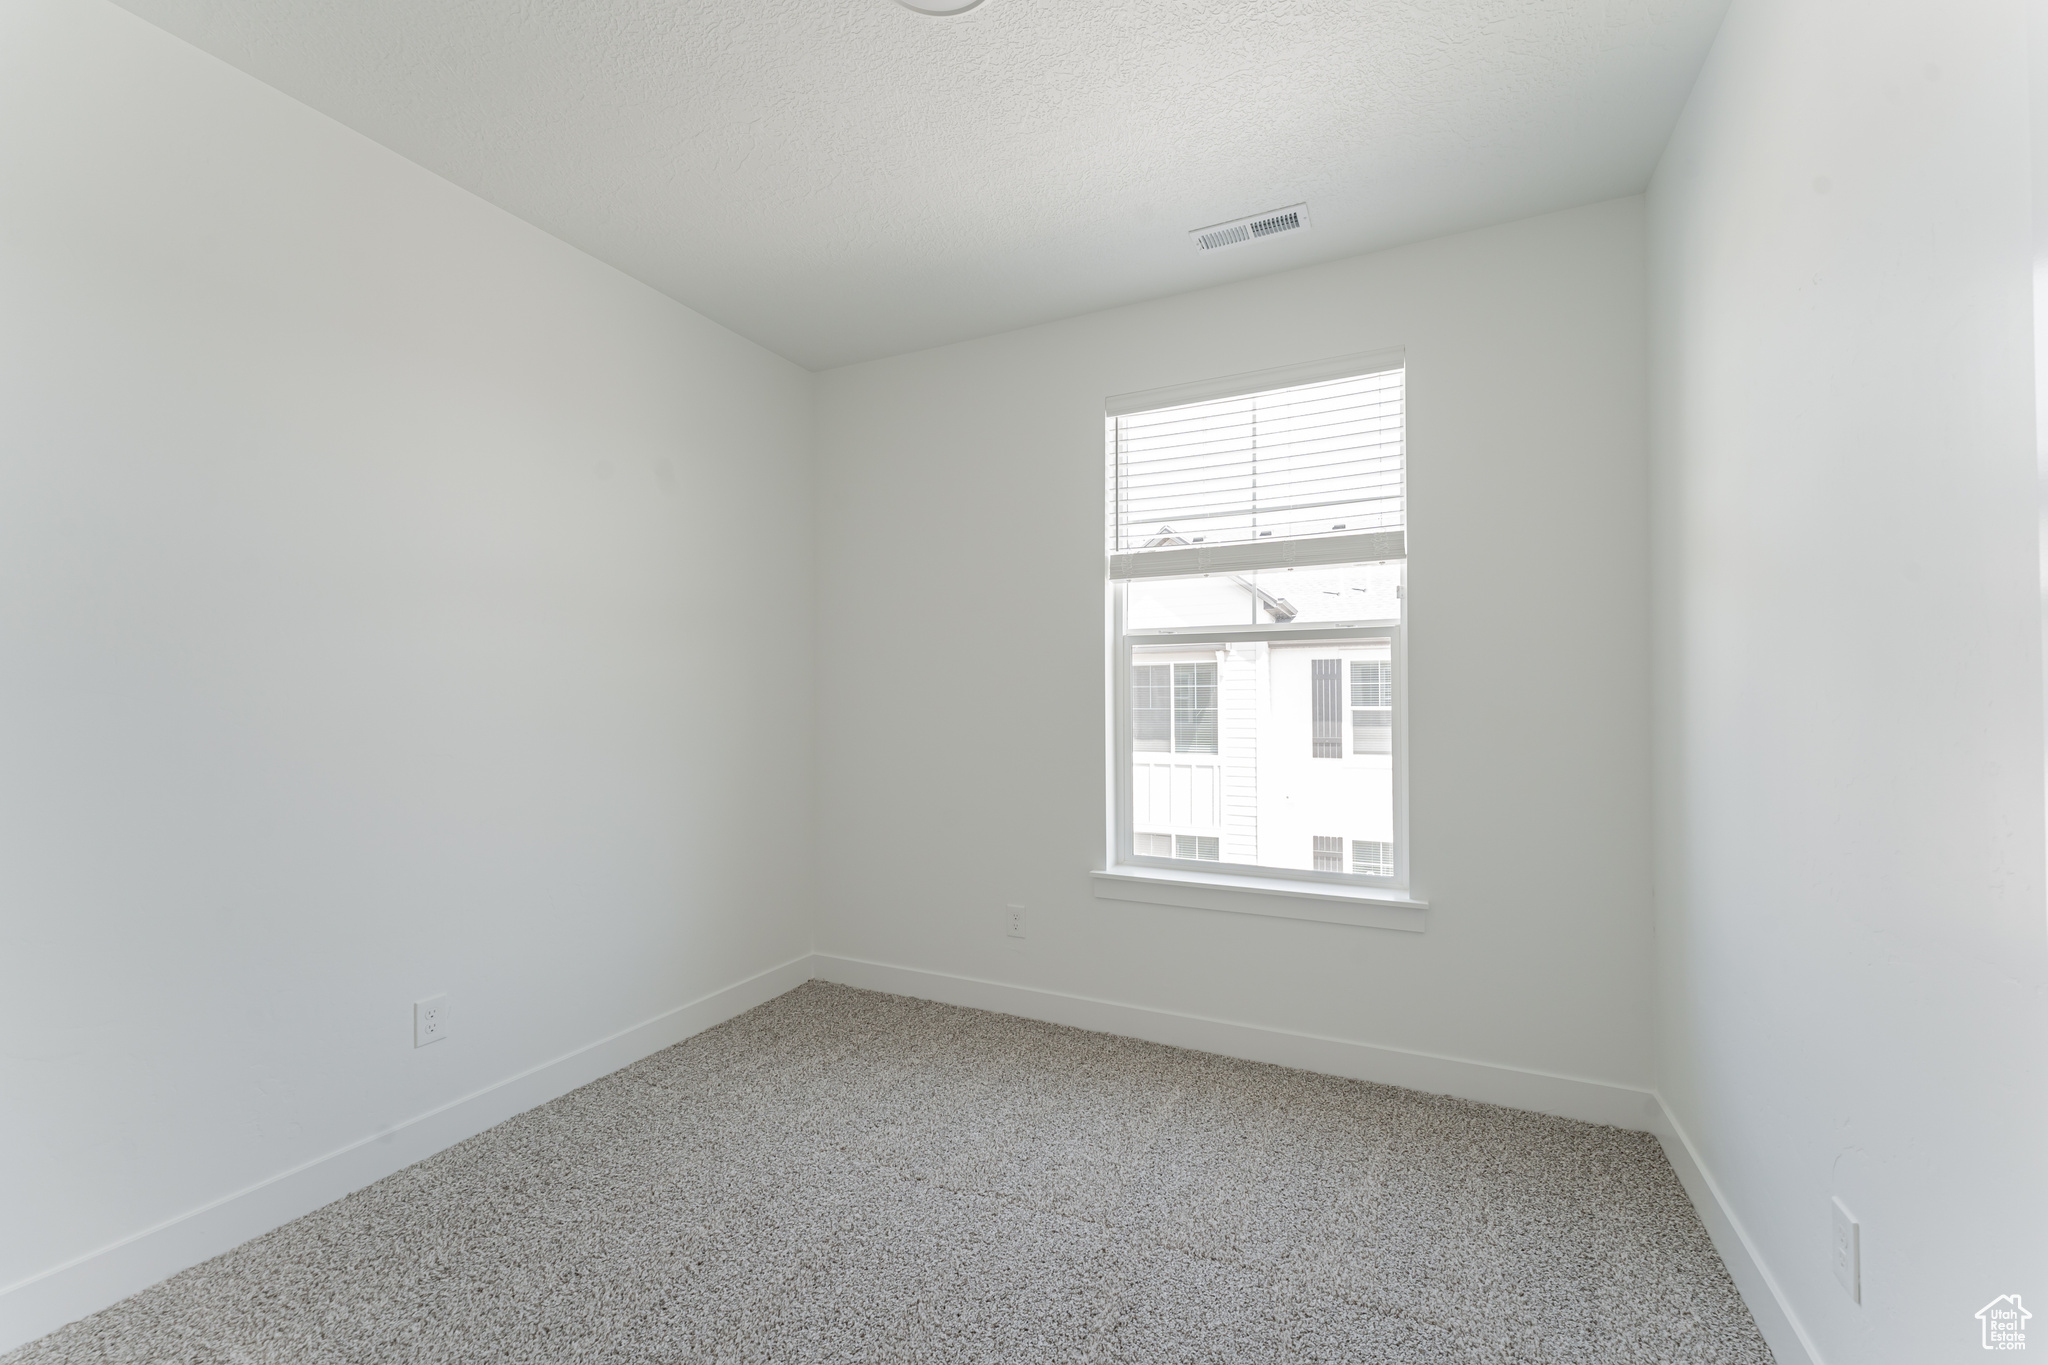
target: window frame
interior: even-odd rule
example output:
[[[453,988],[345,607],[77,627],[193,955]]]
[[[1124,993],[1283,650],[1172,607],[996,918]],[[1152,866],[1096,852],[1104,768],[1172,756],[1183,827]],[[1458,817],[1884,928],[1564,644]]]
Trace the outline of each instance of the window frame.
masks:
[[[1402,373],[1403,524],[1397,534],[1403,567],[1398,620],[1210,628],[1125,629],[1128,580],[1115,577],[1114,550],[1110,551],[1105,604],[1108,758],[1106,778],[1108,873],[1184,874],[1190,887],[1233,881],[1264,882],[1277,889],[1294,883],[1310,896],[1315,886],[1415,905],[1410,864],[1407,631],[1413,609],[1407,490],[1413,457],[1407,442],[1407,359],[1405,347],[1397,347],[1110,397],[1104,407],[1105,448],[1112,526],[1117,511],[1117,423],[1119,416],[1401,369]],[[1391,684],[1392,874],[1384,877],[1351,873],[1353,836],[1344,833],[1345,872],[1333,873],[1262,865],[1135,855],[1132,844],[1131,644],[1134,638],[1199,646],[1255,641],[1341,642],[1376,638],[1388,640]],[[1357,761],[1348,666],[1340,673],[1342,763]],[[1174,577],[1241,573],[1249,566],[1219,564],[1213,573],[1192,567]],[[1362,556],[1342,563],[1386,563],[1393,559]],[[1300,562],[1328,568],[1336,563],[1318,558]],[[1296,544],[1311,544],[1321,537],[1298,537]]]

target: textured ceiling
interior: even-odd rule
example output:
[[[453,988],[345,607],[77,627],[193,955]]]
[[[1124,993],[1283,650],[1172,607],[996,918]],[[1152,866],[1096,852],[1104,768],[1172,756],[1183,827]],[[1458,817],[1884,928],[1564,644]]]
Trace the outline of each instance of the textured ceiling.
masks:
[[[1723,0],[995,0],[955,18],[922,17],[889,0],[120,0],[130,10],[801,364],[820,369],[1628,193],[1644,187],[1727,3]],[[1202,257],[1186,230],[1306,199],[1313,230]]]

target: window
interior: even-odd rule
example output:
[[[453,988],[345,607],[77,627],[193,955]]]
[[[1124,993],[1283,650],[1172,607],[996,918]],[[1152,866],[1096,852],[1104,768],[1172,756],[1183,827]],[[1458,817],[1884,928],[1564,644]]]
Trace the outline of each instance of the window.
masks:
[[[1132,668],[1131,729],[1134,750],[1141,752],[1170,752],[1172,748],[1172,669],[1170,665],[1142,666]]]
[[[1391,842],[1382,841],[1356,840],[1352,844],[1353,871],[1361,875],[1380,876],[1391,876],[1393,864],[1393,846]]]
[[[1350,702],[1352,713],[1353,753],[1358,754],[1390,754],[1392,731],[1392,686],[1390,661],[1379,659],[1355,659],[1350,664]]]
[[[1217,836],[1183,835],[1141,832],[1133,834],[1133,849],[1140,856],[1214,861],[1220,859],[1220,840]]]
[[[1134,749],[1141,752],[1217,753],[1216,706],[1216,665],[1210,662],[1134,666],[1132,670],[1131,711]]]
[[[1398,360],[1334,365],[1294,380],[1111,405],[1110,419],[1110,553],[1115,646],[1116,861],[1399,886],[1406,876],[1401,683],[1406,617],[1404,375]]]

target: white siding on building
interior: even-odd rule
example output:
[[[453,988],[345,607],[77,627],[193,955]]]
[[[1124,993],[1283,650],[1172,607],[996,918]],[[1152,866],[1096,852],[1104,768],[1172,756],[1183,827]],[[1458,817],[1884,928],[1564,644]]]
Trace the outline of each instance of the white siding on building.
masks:
[[[1261,641],[1230,646],[1222,652],[1219,673],[1220,730],[1223,765],[1223,860],[1253,865],[1259,862],[1259,739],[1266,707],[1267,646]]]
[[[1315,837],[1390,843],[1393,837],[1391,754],[1356,754],[1349,719],[1342,728],[1344,756],[1320,759],[1312,755],[1311,664],[1316,658],[1348,660],[1384,657],[1383,649],[1358,642],[1273,645],[1268,662],[1270,704],[1266,716],[1267,746],[1262,758],[1261,863],[1268,866],[1312,870]]]
[[[1134,763],[1133,800],[1133,828],[1148,830],[1215,833],[1223,826],[1222,766],[1214,756],[1162,756],[1157,759],[1140,759]]]

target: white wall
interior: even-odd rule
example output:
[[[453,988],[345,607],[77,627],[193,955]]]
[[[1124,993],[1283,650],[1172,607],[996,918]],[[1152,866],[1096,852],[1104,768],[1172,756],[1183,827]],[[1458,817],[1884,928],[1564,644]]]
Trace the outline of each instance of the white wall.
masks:
[[[0,10],[0,1108],[0,1288],[24,1279],[808,951],[809,615],[809,375],[100,0],[12,0]],[[452,996],[454,1037],[415,1052],[410,1002],[433,991]],[[737,566],[767,538],[786,558]]]
[[[1650,1084],[1645,343],[1641,201],[1630,199],[826,373],[819,378],[820,749],[819,753],[820,951],[939,972],[1632,1086]],[[1104,860],[1103,408],[1107,396],[1399,345],[1407,347],[1412,517],[1411,739],[1415,884],[1434,905],[1423,935],[1095,899],[1087,875]],[[1006,939],[998,918],[1006,901],[1029,906],[1029,937]]]
[[[1980,1354],[1976,1310],[1999,1293],[2048,1299],[2048,1067],[2048,954],[2044,954],[2041,688],[2030,371],[2027,33],[2024,4],[1881,0],[1737,0],[1650,192],[1656,431],[1659,1087],[1818,1358],[1833,1362],[1945,1362]],[[1863,1304],[1854,1304],[1830,1274],[1830,1197],[1840,1197],[1863,1225]]]

